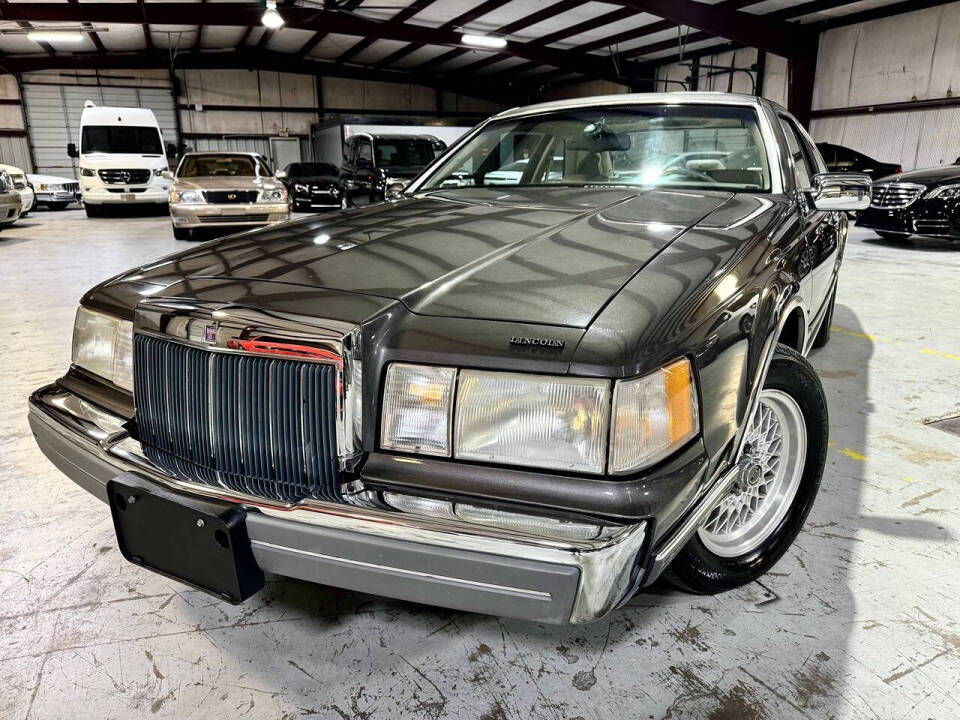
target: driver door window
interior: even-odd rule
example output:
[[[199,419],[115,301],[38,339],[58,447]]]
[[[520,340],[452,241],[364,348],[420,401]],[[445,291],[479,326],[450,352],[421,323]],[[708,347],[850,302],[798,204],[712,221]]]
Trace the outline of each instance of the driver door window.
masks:
[[[356,165],[359,167],[372,168],[373,163],[372,147],[370,141],[365,139],[358,142],[356,161]]]
[[[811,188],[811,181],[815,171],[811,166],[806,154],[802,147],[800,138],[790,122],[780,115],[780,122],[786,139],[789,152],[793,159],[796,185],[799,190]]]

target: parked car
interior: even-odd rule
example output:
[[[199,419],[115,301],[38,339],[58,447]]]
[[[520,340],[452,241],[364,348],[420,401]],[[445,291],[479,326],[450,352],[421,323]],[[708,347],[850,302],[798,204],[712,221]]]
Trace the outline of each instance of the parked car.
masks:
[[[878,179],[889,175],[902,173],[902,165],[895,163],[889,163],[878,161],[864,154],[850,148],[829,143],[818,143],[817,146],[830,172],[861,172],[867,174],[873,179]]]
[[[869,208],[857,215],[857,226],[873,230],[883,238],[891,240],[906,240],[911,234],[960,240],[960,157],[954,165],[912,171],[882,178],[875,183]]]
[[[182,158],[175,175],[169,172],[163,173],[167,179],[174,181],[170,189],[169,204],[173,233],[176,239],[189,239],[198,228],[238,228],[262,226],[288,220],[290,211],[287,192],[279,177],[275,176],[267,160],[259,154],[248,152],[188,152]]]
[[[135,207],[156,207],[167,202],[169,182],[162,174],[169,169],[167,155],[176,154],[172,144],[165,153],[161,129],[151,109],[130,107],[98,107],[91,101],[87,101],[82,112],[78,144],[70,143],[67,149],[69,157],[79,159],[81,190],[84,208],[88,217],[101,217],[106,209],[120,206]]]
[[[0,230],[12,225],[21,215],[21,210],[22,202],[20,194],[14,187],[14,182],[6,171],[0,168]]]
[[[80,199],[79,183],[71,178],[49,175],[27,174],[28,182],[33,186],[37,205],[43,205],[52,210],[63,210],[71,203]]]
[[[15,190],[20,194],[21,204],[21,208],[20,217],[26,217],[36,204],[36,198],[32,187],[27,180],[26,174],[22,169],[12,165],[0,164],[0,171],[6,172],[10,179]]]
[[[371,134],[361,133],[351,137],[344,143],[344,159],[340,171],[341,194],[345,205],[378,203],[399,194],[411,179],[447,149],[445,143],[437,137],[430,135]]]
[[[829,174],[807,133],[783,108],[761,97],[734,94],[674,93],[585,98],[512,109],[479,125],[388,205],[310,216],[278,227],[226,238],[134,269],[88,291],[76,316],[72,365],[63,377],[30,398],[30,423],[42,451],[71,478],[111,506],[120,549],[129,560],[238,603],[263,585],[263,571],[420,602],[555,623],[594,621],[670,569],[670,580],[697,593],[719,592],[751,581],[772,567],[795,539],[815,499],[827,454],[827,399],[805,353],[828,342],[848,211],[866,207],[871,185],[866,175]],[[650,181],[626,182],[612,170],[628,156],[643,168],[645,146],[683,147],[687,138],[711,136],[747,140],[760,150],[759,165],[695,171],[680,166]],[[514,162],[514,150],[535,136],[530,162],[542,169],[521,186],[485,185],[484,176]],[[563,155],[563,174],[550,176],[548,152]]]
[[[342,207],[339,179],[339,170],[335,165],[319,162],[298,162],[289,164],[284,169],[285,176],[283,182],[290,198],[293,210],[299,212],[307,212],[323,209],[334,209]]]

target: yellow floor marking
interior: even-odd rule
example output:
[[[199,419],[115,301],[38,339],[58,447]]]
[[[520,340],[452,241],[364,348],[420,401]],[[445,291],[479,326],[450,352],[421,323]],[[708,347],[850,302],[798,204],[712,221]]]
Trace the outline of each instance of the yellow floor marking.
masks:
[[[849,448],[844,448],[841,452],[848,457],[854,460],[860,461],[864,461],[868,458],[866,456],[855,451]]]
[[[960,355],[948,353],[943,352],[927,348],[924,348],[920,351],[926,354],[931,355],[948,359],[960,361]]]
[[[889,339],[876,336],[872,334],[856,331],[839,326],[831,326],[831,331],[861,339],[866,339],[872,342],[891,342]]]

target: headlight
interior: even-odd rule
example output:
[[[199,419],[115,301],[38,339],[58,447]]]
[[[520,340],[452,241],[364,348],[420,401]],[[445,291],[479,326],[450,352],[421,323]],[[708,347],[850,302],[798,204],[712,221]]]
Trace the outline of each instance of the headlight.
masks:
[[[92,177],[96,176],[96,171],[90,168],[81,168],[79,173],[83,176],[88,177]]]
[[[951,185],[945,185],[937,187],[931,190],[926,196],[929,199],[937,198],[946,199],[954,199],[960,197],[960,184],[953,184]]]
[[[133,332],[132,323],[104,313],[80,307],[76,315],[73,337],[72,358],[73,363],[128,390],[133,391],[132,369],[132,342]]]
[[[690,363],[684,358],[641,378],[618,382],[614,390],[613,415],[609,468],[611,473],[622,473],[638,469],[658,461],[695,436],[699,430],[699,409]]]
[[[160,167],[153,169],[153,176],[156,177],[161,177],[163,173],[165,168]]]
[[[305,193],[309,191],[309,187],[305,185],[301,184],[295,184],[294,186],[296,191],[299,192]]]
[[[192,190],[185,190],[181,191],[175,190],[171,192],[171,203],[192,204],[202,204],[204,200],[200,192]]]
[[[385,386],[382,417],[381,446],[387,449],[431,455],[450,456],[450,416],[454,383],[456,378],[456,369],[450,368],[410,365],[396,363],[389,367]]]
[[[265,189],[261,191],[260,202],[268,203],[283,202],[287,202],[287,194],[285,189],[281,188],[275,189]]]
[[[609,409],[610,385],[609,380],[544,376],[482,371],[461,371],[458,387],[454,454],[456,458],[603,474],[605,464]]]

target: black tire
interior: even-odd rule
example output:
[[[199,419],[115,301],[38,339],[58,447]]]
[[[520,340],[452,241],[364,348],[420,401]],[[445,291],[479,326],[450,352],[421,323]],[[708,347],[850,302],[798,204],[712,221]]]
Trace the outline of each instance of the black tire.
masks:
[[[831,329],[836,297],[836,287],[835,285],[830,297],[828,308],[824,317],[822,323],[812,344],[812,348],[818,349],[824,347],[829,341],[831,337]]]
[[[57,211],[61,211],[65,209],[69,203],[65,202],[52,202],[46,204],[49,210]]]
[[[711,552],[697,533],[678,554],[663,576],[681,589],[697,594],[711,594],[726,591],[751,582],[769,570],[783,555],[793,542],[804,523],[816,498],[825,463],[828,438],[828,415],[824,391],[815,371],[798,352],[779,344],[763,389],[777,390],[790,396],[800,408],[807,436],[806,453],[799,484],[786,513],[766,540],[752,551],[736,557],[724,557]]]
[[[85,203],[84,207],[87,218],[97,218],[102,216],[102,209],[98,206],[86,204]]]
[[[883,231],[875,231],[878,236],[883,240],[899,242],[905,242],[910,236],[909,234]]]
[[[187,228],[181,228],[171,225],[172,229],[175,239],[180,240],[188,240],[192,239],[192,233],[191,229]]]

